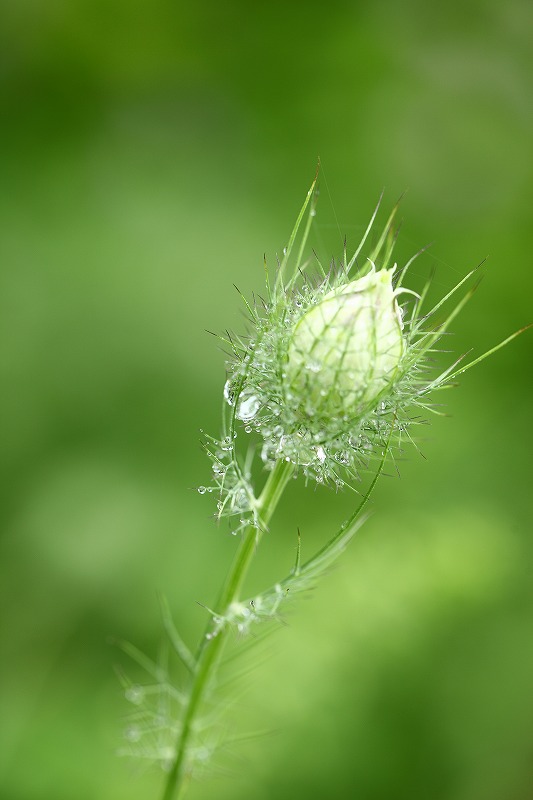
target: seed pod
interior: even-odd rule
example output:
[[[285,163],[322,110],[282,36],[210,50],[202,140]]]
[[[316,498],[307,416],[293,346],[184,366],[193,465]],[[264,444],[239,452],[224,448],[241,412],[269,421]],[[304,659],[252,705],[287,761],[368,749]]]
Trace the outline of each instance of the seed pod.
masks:
[[[370,273],[329,292],[299,320],[295,327],[289,344],[286,382],[287,390],[305,416],[325,417],[353,415],[377,402],[382,394],[394,381],[404,350],[401,313],[392,284],[394,269],[377,271],[373,268]]]

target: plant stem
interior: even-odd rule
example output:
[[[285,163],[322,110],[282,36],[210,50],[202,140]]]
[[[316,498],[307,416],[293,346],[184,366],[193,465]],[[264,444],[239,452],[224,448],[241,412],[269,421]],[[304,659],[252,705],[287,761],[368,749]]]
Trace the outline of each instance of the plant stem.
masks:
[[[186,758],[188,745],[196,716],[210,681],[219,661],[229,630],[228,626],[218,627],[210,620],[197,652],[195,670],[191,679],[187,703],[183,714],[181,731],[178,740],[175,758],[168,776],[162,800],[174,800],[179,797],[186,775]],[[215,610],[222,618],[230,605],[237,600],[245,577],[256,549],[262,530],[250,525],[245,531],[222,590]],[[263,530],[267,526],[288,482],[294,470],[293,464],[279,460],[270,474],[257,503],[257,511]]]

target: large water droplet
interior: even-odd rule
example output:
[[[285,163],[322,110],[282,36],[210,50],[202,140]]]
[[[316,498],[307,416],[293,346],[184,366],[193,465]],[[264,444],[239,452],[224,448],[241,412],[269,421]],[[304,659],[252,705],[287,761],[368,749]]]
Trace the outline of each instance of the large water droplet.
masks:
[[[207,489],[205,486],[199,486],[197,490],[199,494],[203,495],[204,494],[206,493]]]
[[[240,401],[238,409],[236,413],[236,417],[241,420],[246,422],[252,420],[256,415],[261,405],[259,399],[254,395],[250,395]]]

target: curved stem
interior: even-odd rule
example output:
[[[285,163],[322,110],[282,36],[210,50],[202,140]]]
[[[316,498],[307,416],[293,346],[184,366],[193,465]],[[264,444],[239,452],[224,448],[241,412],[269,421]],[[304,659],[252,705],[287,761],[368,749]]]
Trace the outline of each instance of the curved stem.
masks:
[[[192,675],[187,704],[184,711],[181,730],[173,763],[168,776],[162,800],[174,800],[178,797],[183,787],[186,774],[186,756],[190,738],[196,716],[210,681],[219,661],[229,630],[228,625],[218,628],[211,619],[197,651],[195,671]],[[222,616],[230,605],[237,600],[245,577],[256,549],[261,533],[257,528],[250,526],[245,531],[217,603],[216,612]],[[257,502],[257,510],[263,529],[267,526],[286,486],[294,470],[293,464],[278,461],[273,469]]]

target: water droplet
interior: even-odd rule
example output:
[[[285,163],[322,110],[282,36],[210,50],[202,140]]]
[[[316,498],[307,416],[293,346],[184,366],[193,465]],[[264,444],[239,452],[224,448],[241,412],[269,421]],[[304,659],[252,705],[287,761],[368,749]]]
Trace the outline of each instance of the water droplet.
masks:
[[[227,403],[231,406],[233,406],[235,402],[235,393],[232,387],[230,380],[228,379],[224,386],[224,397]]]
[[[349,454],[343,451],[341,451],[337,453],[335,457],[337,462],[345,466],[349,465],[350,461],[350,459]]]
[[[127,688],[125,692],[125,696],[126,700],[136,705],[140,705],[143,701],[145,695],[143,687],[136,685],[134,685]]]
[[[210,753],[208,748],[204,746],[201,746],[195,749],[195,756],[197,760],[202,761],[206,761],[210,758]]]
[[[323,464],[326,460],[326,453],[323,447],[319,446],[316,450],[316,455],[318,460]]]
[[[284,247],[283,250],[283,255],[286,255],[287,253],[287,247]]]
[[[124,736],[128,741],[133,742],[138,742],[141,738],[141,731],[137,726],[131,725],[124,731]]]
[[[321,363],[315,360],[313,360],[306,363],[305,368],[306,369],[312,372],[316,373],[320,372],[321,368]]]
[[[246,426],[245,427],[245,432],[247,433],[251,433],[252,429],[252,426],[248,425]]]
[[[238,409],[236,413],[236,417],[241,420],[246,422],[251,420],[255,417],[261,406],[260,400],[256,396],[252,394],[240,401]]]
[[[167,773],[170,772],[173,766],[175,757],[175,752],[173,748],[169,747],[159,748],[159,756],[161,760],[161,767],[163,771]]]
[[[197,490],[199,494],[203,495],[204,494],[206,493],[207,489],[205,486],[199,486]]]

